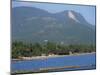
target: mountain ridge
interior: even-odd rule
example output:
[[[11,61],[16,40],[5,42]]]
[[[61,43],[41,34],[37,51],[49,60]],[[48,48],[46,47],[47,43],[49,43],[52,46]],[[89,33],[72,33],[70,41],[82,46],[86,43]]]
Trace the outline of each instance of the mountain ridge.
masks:
[[[58,13],[52,14],[44,10],[33,7],[17,7],[12,9],[12,37],[13,35],[12,39],[17,40],[29,40],[35,42],[40,42],[46,40],[54,41],[56,42],[60,42],[64,41],[63,42],[71,44],[76,43],[76,44],[81,43],[95,43],[95,28],[85,20],[83,16],[79,13],[73,11],[75,14],[74,18],[77,17],[75,18],[79,21],[72,20],[73,17],[71,13],[70,16],[72,17],[68,17],[68,11],[67,13],[68,9],[65,13],[65,11]],[[70,11],[72,12],[71,9]]]

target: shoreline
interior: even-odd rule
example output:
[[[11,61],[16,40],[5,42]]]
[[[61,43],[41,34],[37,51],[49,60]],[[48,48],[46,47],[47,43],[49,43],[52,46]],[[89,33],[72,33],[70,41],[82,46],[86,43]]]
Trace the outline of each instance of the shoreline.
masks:
[[[44,56],[40,56],[28,57],[22,57],[18,59],[10,59],[13,61],[19,61],[30,60],[34,60],[38,59],[43,60],[50,58],[54,58],[67,56],[75,56],[84,55],[93,54],[97,52],[92,52],[90,53],[79,53],[68,55],[56,55]]]

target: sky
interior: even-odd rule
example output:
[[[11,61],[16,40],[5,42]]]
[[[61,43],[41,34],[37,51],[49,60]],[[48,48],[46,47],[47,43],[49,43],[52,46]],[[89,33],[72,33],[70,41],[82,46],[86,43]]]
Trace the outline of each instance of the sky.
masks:
[[[95,15],[96,17],[95,12],[96,14],[95,9],[96,9],[95,6],[90,6],[82,5],[78,5],[64,4],[59,4],[55,3],[57,4],[53,3],[46,3],[32,2],[26,2],[16,1],[12,1],[12,7],[18,7],[22,6],[35,7],[46,10],[47,11],[51,13],[55,13],[64,11],[65,10],[72,10],[81,14],[82,16],[83,14],[83,16],[87,21],[89,23],[93,25],[95,25]]]

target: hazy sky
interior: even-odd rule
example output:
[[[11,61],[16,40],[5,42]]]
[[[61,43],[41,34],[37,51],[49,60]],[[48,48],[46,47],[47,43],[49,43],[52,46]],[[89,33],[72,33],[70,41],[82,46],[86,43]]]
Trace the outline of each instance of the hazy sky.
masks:
[[[19,2],[13,1],[12,3],[12,7],[16,7],[23,6],[35,7],[43,9],[49,12],[54,13],[60,12],[66,10],[73,10],[83,15],[84,17],[90,24],[95,25],[95,12],[96,14],[95,10],[95,6],[88,6],[76,5],[62,4],[55,4],[47,3],[43,3],[29,2]]]

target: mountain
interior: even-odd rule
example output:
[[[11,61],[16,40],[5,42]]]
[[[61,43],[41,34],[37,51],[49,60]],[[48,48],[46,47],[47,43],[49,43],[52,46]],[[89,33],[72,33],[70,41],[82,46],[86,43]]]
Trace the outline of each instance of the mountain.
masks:
[[[47,40],[60,43],[63,42],[67,44],[95,44],[95,26],[92,25],[87,22],[81,14],[71,10],[67,10],[62,12],[56,13],[53,14],[41,9],[33,7],[29,7],[21,6],[23,7],[18,7],[12,8],[12,38],[14,40],[18,40],[30,42],[44,42],[44,40]]]

